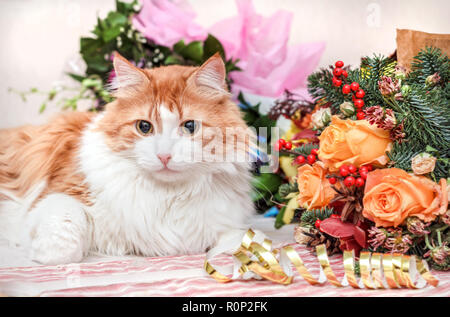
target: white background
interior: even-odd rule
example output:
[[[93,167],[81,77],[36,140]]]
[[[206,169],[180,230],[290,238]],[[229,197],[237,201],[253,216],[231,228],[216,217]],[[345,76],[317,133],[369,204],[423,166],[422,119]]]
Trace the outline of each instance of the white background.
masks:
[[[114,0],[0,0],[0,38],[1,42],[0,57],[0,128],[10,127],[28,123],[42,123],[57,109],[53,106],[41,115],[37,113],[43,97],[35,95],[25,103],[18,96],[7,92],[9,87],[24,91],[33,86],[43,90],[49,90],[55,81],[64,79],[64,70],[68,70],[67,63],[77,57],[80,36],[87,35],[95,24],[97,15],[103,16],[114,7]],[[376,52],[387,55],[395,50],[396,28],[409,28],[434,33],[450,33],[450,0],[430,0],[426,1],[412,0],[317,0],[313,1],[299,0],[253,0],[258,13],[267,16],[279,9],[291,10],[294,14],[290,42],[295,43],[314,41],[326,41],[327,47],[319,66],[326,66],[340,59],[349,64],[357,65],[361,56]],[[233,0],[190,0],[191,4],[197,13],[197,21],[206,28],[218,20],[236,15],[236,7]]]

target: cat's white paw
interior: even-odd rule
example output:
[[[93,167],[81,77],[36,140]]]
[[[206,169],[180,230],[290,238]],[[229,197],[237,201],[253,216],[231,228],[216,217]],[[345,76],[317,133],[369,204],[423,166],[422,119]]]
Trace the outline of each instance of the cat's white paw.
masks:
[[[31,211],[27,226],[28,224],[30,255],[31,259],[40,263],[49,265],[79,262],[82,260],[84,254],[87,250],[89,241],[88,236],[88,225],[85,213],[83,211],[83,205],[70,196],[59,194],[53,194],[48,196]]]
[[[83,257],[82,237],[74,231],[76,231],[75,224],[68,222],[54,224],[58,227],[53,226],[51,221],[49,222],[45,222],[40,224],[34,233],[34,237],[32,237],[31,242],[30,256],[32,260],[44,264],[52,265],[57,264],[63,264],[76,262],[80,262]]]

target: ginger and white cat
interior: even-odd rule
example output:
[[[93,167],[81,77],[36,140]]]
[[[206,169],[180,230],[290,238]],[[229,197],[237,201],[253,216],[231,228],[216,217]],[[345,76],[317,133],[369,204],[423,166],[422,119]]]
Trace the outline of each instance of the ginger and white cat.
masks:
[[[231,150],[248,151],[248,142],[241,139],[247,128],[238,108],[230,99],[225,82],[225,67],[219,55],[213,56],[200,67],[170,66],[146,70],[136,68],[117,53],[113,62],[116,76],[113,86],[116,99],[101,114],[76,112],[59,115],[46,125],[23,127],[0,131],[0,236],[28,249],[33,260],[47,264],[57,264],[81,261],[90,250],[111,255],[134,254],[148,256],[176,255],[203,252],[216,244],[220,237],[233,230],[247,228],[246,221],[254,210],[250,195],[250,166],[248,160],[213,160]],[[209,127],[232,137],[217,141],[215,133],[204,133]],[[224,144],[223,151],[210,145]]]

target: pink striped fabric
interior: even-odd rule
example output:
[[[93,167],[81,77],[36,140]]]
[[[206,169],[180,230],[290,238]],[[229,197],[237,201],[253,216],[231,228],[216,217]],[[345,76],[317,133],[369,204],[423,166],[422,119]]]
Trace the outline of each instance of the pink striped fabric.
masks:
[[[0,289],[7,295],[71,296],[220,296],[233,297],[248,296],[252,297],[277,296],[420,296],[450,296],[450,272],[432,272],[440,281],[440,285],[436,288],[430,286],[417,290],[402,289],[394,290],[357,290],[350,287],[340,288],[335,287],[328,283],[322,286],[311,286],[299,276],[295,277],[293,283],[289,285],[280,285],[264,280],[239,280],[221,285],[202,271],[205,254],[151,258],[140,258],[136,260],[127,260],[52,266],[0,268]],[[317,259],[312,252],[299,245],[294,246],[313,275],[318,276],[319,268]],[[342,256],[333,256],[330,260],[332,267],[338,278],[343,278]],[[232,261],[231,256],[221,255],[213,260],[212,265],[230,265]],[[26,290],[22,295],[20,289]]]

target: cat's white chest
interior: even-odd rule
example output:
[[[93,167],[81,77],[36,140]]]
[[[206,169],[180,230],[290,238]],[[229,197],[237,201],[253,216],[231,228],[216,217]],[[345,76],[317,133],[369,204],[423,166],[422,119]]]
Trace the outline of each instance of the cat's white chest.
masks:
[[[87,208],[93,227],[92,247],[103,253],[118,255],[129,254],[140,254],[148,256],[186,254],[199,253],[214,245],[220,235],[228,230],[244,227],[246,220],[252,209],[251,202],[248,195],[248,178],[244,175],[201,175],[190,183],[182,184],[161,184],[148,178],[131,162],[112,153],[102,141],[101,133],[86,131],[80,153],[80,168],[91,191],[93,205]]]

